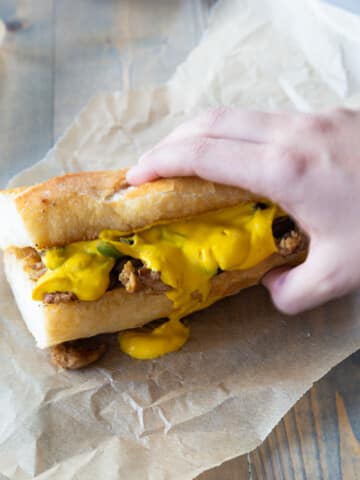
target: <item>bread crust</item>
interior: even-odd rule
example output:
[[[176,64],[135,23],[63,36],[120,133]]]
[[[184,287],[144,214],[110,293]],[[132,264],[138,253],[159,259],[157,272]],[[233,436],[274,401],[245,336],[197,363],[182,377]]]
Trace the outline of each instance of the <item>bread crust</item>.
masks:
[[[96,238],[103,229],[115,229],[128,232],[162,221],[167,221],[203,213],[209,211],[232,206],[244,201],[260,200],[260,197],[242,189],[218,184],[193,177],[161,179],[135,187],[130,187],[125,178],[126,169],[114,171],[80,172],[53,178],[43,183],[31,187],[1,192],[2,195],[8,195],[12,200],[28,234],[32,246],[39,248],[46,248],[68,244],[80,240],[90,240]],[[15,238],[13,245],[17,245]]]
[[[107,292],[98,301],[86,302],[77,301],[68,303],[45,305],[38,302],[37,317],[36,322],[42,322],[41,329],[42,334],[40,339],[40,335],[33,331],[31,332],[35,337],[40,348],[49,347],[67,341],[91,337],[103,333],[111,333],[141,326],[153,320],[169,316],[172,311],[172,303],[167,297],[165,293],[157,293],[153,291],[142,291],[134,293],[128,293],[123,287]],[[285,265],[294,265],[304,261],[306,254],[306,247],[296,253],[285,257],[275,253],[251,269],[222,272],[211,280],[211,289],[209,299],[215,301],[228,296],[236,294],[243,289],[258,284],[265,273],[273,268]],[[20,310],[28,326],[33,323],[26,318],[30,310],[23,305],[23,295],[30,295],[35,283],[29,277],[23,268],[24,259],[21,253],[21,249],[12,249],[5,252],[5,263],[8,267],[15,260],[20,267],[21,275],[25,276],[28,287],[27,291],[16,294],[15,284],[19,279],[19,272],[14,274],[14,269],[6,268],[7,278],[15,293],[15,297]]]

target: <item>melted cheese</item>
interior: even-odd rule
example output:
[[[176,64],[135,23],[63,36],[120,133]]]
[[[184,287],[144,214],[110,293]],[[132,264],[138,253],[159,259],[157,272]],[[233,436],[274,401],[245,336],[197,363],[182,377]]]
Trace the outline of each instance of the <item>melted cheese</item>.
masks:
[[[256,209],[254,203],[248,202],[229,208],[166,224],[155,225],[134,233],[124,239],[124,233],[111,230],[101,232],[99,240],[89,242],[77,242],[60,249],[51,249],[46,252],[44,262],[49,270],[38,281],[33,292],[33,299],[42,300],[45,293],[59,291],[72,291],[81,300],[96,300],[104,294],[109,284],[109,274],[115,262],[115,258],[100,254],[99,241],[110,245],[110,256],[112,251],[140,259],[149,269],[160,272],[162,282],[172,287],[166,294],[173,303],[173,310],[169,321],[150,332],[138,329],[121,333],[119,337],[120,348],[127,354],[140,359],[154,358],[181,348],[190,335],[188,329],[179,320],[192,312],[204,308],[214,302],[216,298],[209,299],[210,280],[220,270],[239,270],[251,268],[269,256],[277,250],[272,233],[272,224],[277,210],[275,206],[269,206],[265,209]]]
[[[75,294],[79,300],[86,301],[96,300],[104,294],[109,285],[109,274],[115,263],[115,259],[101,255],[97,248],[98,241],[93,241],[89,242],[77,242],[69,245],[63,248],[54,248],[47,250],[43,258],[43,261],[48,270],[45,274],[40,277],[32,293],[33,300],[43,300],[45,293],[60,292],[71,292]]]
[[[125,353],[134,358],[141,359],[152,359],[178,350],[187,342],[189,335],[189,328],[184,325],[179,319],[173,318],[172,319],[155,328],[151,331],[144,329],[136,329],[123,332],[119,334],[119,345],[121,350]]]

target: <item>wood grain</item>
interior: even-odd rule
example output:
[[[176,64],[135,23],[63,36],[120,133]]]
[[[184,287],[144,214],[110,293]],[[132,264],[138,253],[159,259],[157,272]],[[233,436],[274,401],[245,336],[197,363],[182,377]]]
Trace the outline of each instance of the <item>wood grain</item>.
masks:
[[[360,354],[358,352],[335,368],[325,377],[316,384],[295,406],[272,433],[264,445],[251,455],[253,479],[319,479],[350,480],[359,478],[360,472],[359,464],[360,460],[359,431],[360,395],[359,383],[360,379],[359,366]],[[273,463],[277,455],[283,460],[283,467],[274,475],[263,476],[259,458],[266,464]],[[278,438],[281,430],[285,431],[276,453],[273,448],[266,450],[266,445]],[[291,469],[285,467],[285,460],[291,458]]]
[[[0,0],[0,18],[14,27],[12,31],[8,31],[3,45],[0,50],[0,143],[1,147],[0,170],[0,187],[4,185],[7,180],[18,171],[41,159],[53,144],[53,105],[54,83],[52,64],[53,42],[53,31],[52,0],[38,0],[34,3],[23,0]]]
[[[360,479],[360,354],[359,351],[332,370],[309,391],[288,413],[261,446],[249,455],[240,457],[200,476],[198,480],[356,480]]]
[[[54,135],[56,139],[60,136],[76,114],[84,107],[90,98],[98,92],[123,90],[154,85],[166,82],[174,72],[178,63],[182,62],[201,36],[206,16],[206,9],[199,1],[187,0],[159,0],[152,2],[145,0],[135,0],[111,1],[99,2],[84,0],[63,0],[55,2],[54,15],[54,30],[55,40],[54,63],[55,86],[54,97]]]
[[[178,63],[182,62],[201,36],[205,27],[207,16],[212,0],[159,0],[152,2],[145,0],[100,1],[78,0],[0,0],[0,18],[19,27],[8,32],[0,53],[0,141],[1,149],[0,172],[0,189],[17,172],[42,158],[92,96],[100,92],[144,87],[165,82],[174,72]]]

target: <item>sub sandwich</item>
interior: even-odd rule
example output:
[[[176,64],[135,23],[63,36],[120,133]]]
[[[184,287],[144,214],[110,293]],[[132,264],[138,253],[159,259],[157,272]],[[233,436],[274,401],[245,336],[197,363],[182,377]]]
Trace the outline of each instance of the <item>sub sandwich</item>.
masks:
[[[247,191],[194,178],[161,179],[136,187],[129,186],[125,178],[126,170],[119,171],[83,172],[53,178],[39,185],[0,191],[0,214],[3,221],[3,229],[0,234],[0,246],[4,251],[5,272],[21,314],[39,348],[50,348],[52,361],[66,368],[79,368],[97,360],[105,350],[102,334],[119,332],[120,350],[137,359],[150,359],[180,349],[189,338],[189,327],[181,320],[191,313],[205,308],[218,300],[258,283],[266,272],[275,267],[298,264],[305,259],[307,251],[307,237],[281,209],[267,200]],[[159,318],[164,320],[154,328],[145,325]]]

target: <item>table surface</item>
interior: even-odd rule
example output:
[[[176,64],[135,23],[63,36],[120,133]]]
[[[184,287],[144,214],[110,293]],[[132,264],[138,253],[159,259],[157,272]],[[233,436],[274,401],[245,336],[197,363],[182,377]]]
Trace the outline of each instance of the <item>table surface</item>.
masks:
[[[209,10],[214,0],[118,0],[99,1],[93,0],[0,0],[0,17],[7,21],[8,31],[6,41],[0,52],[0,141],[1,149],[0,172],[0,188],[16,172],[42,158],[77,113],[94,93],[162,83],[166,81],[198,40],[206,27]],[[314,386],[291,410],[262,445],[251,454],[235,459],[201,475],[197,480],[316,479],[352,480],[360,478],[360,353],[356,353],[334,369]],[[156,69],[152,60],[155,55],[158,59]]]
[[[360,351],[337,366],[311,388],[309,392],[293,407],[261,446],[248,455],[237,458],[199,476],[197,480],[354,480],[360,479],[360,389]]]

